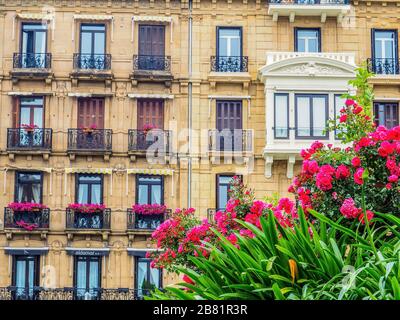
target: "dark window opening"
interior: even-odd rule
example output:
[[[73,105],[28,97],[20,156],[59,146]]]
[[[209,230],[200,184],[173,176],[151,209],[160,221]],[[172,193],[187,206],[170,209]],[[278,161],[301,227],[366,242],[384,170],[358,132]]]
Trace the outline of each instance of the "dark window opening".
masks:
[[[98,174],[78,174],[77,177],[76,200],[77,203],[84,204],[103,204],[103,176]]]
[[[162,176],[146,175],[138,175],[136,179],[136,204],[164,204],[164,182]]]

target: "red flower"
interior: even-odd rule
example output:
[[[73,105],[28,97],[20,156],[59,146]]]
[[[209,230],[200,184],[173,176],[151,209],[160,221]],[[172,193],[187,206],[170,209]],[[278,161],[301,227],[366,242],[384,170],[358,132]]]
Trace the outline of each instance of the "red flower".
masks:
[[[363,178],[362,178],[364,170],[363,168],[358,168],[355,173],[354,175],[354,179],[355,183],[359,184],[360,185],[364,184],[363,183]]]
[[[356,104],[356,102],[355,101],[351,99],[347,99],[345,102],[346,107],[347,106],[351,106]]]
[[[367,221],[369,222],[372,218],[373,220],[374,214],[372,211],[368,210],[366,211],[367,217]],[[364,214],[365,213],[361,212],[358,217],[358,220],[363,224],[365,224]]]
[[[348,115],[344,114],[340,116],[339,121],[341,123],[343,123],[347,121],[347,116]]]
[[[190,284],[194,285],[195,283],[194,281],[185,274],[184,273],[182,280],[187,283]]]
[[[353,110],[353,114],[357,115],[358,114],[362,112],[363,110],[363,108],[362,107],[357,105]]]
[[[343,165],[339,165],[336,170],[336,178],[339,179],[345,179],[349,177],[350,175],[350,171],[347,166]]]
[[[355,204],[353,199],[351,198],[347,198],[349,199],[345,199],[341,207],[340,206],[340,211],[344,217],[349,218],[347,219],[355,218],[360,214],[360,210],[363,211],[360,209],[355,207]]]
[[[395,150],[395,148],[392,144],[387,141],[383,141],[378,149],[378,151],[379,155],[383,157],[387,157],[387,156],[392,154]]]
[[[388,177],[388,181],[392,183],[397,183],[399,178],[397,175],[392,175]]]
[[[352,165],[355,167],[359,167],[361,165],[361,161],[360,158],[356,157],[354,157],[351,161]]]

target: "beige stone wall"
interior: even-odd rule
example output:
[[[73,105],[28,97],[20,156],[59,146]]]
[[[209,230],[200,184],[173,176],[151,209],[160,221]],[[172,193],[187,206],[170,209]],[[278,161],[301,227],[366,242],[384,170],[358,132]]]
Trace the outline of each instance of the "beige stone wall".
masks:
[[[62,167],[119,168],[169,168],[175,170],[173,197],[170,176],[165,179],[165,202],[171,208],[188,206],[188,164],[185,146],[188,139],[183,135],[178,142],[179,129],[188,127],[188,1],[88,1],[35,1],[13,0],[0,2],[0,168],[16,166],[34,169],[48,167],[58,169],[53,173],[51,191],[49,174],[44,173],[43,203],[51,208],[50,231],[45,239],[36,234],[23,233],[7,238],[7,233],[0,229],[0,288],[11,284],[11,265],[2,248],[9,246],[18,247],[50,246],[50,252],[40,263],[53,267],[51,276],[45,276],[46,270],[41,273],[41,281],[56,281],[50,285],[57,287],[72,286],[73,274],[71,259],[62,248],[67,246],[82,247],[110,246],[111,252],[103,267],[102,286],[110,288],[127,287],[133,288],[134,281],[133,260],[127,254],[126,247],[145,248],[149,243],[144,236],[129,238],[126,232],[126,210],[135,202],[135,186],[134,175],[129,176],[127,193],[125,175],[113,174],[112,196],[109,176],[104,179],[104,202],[112,211],[112,230],[106,242],[98,235],[76,235],[71,241],[65,234],[65,207],[74,200],[74,176],[69,174],[66,189]],[[196,132],[216,127],[215,100],[211,103],[211,112],[209,116],[209,95],[251,96],[251,107],[243,100],[243,129],[254,129],[254,152],[249,159],[251,166],[234,163],[212,164],[208,154],[201,151],[208,141],[193,136],[192,182],[191,204],[201,216],[205,216],[207,209],[216,207],[216,173],[238,173],[244,175],[244,180],[255,192],[258,199],[276,192],[285,197],[290,180],[286,176],[286,161],[274,161],[272,178],[266,180],[263,153],[265,142],[265,109],[264,86],[257,78],[258,69],[265,65],[266,51],[294,51],[294,27],[319,27],[322,32],[322,52],[355,52],[359,64],[371,56],[371,28],[398,28],[399,7],[397,1],[357,1],[352,7],[352,14],[339,25],[333,17],[322,23],[319,17],[297,17],[292,24],[287,17],[280,17],[276,23],[267,13],[267,2],[258,0],[244,1],[216,1],[202,0],[193,3],[193,63],[192,67],[193,101],[192,125]],[[165,103],[165,128],[174,130],[174,148],[178,153],[179,162],[164,165],[150,166],[143,157],[132,162],[128,154],[128,129],[136,128],[136,100],[127,98],[127,93],[166,93],[174,95],[174,100]],[[18,52],[20,37],[20,19],[13,20],[16,12],[40,12],[43,5],[55,6],[56,12],[55,30],[49,30],[48,49],[52,54],[54,78],[49,84],[42,80],[23,80],[13,83],[10,75],[13,53]],[[6,132],[12,125],[12,98],[7,94],[12,91],[31,92],[54,92],[55,96],[47,96],[45,106],[45,126],[53,129],[53,151],[48,161],[40,155],[16,155],[13,161],[6,150],[7,140]],[[138,51],[137,24],[133,42],[131,42],[131,19],[132,15],[169,16],[173,19],[173,42],[169,41],[171,25],[166,26],[166,54],[172,57],[172,72],[174,79],[170,87],[155,82],[134,84],[129,77],[132,72],[132,55]],[[109,87],[103,82],[73,82],[70,77],[73,53],[78,52],[79,22],[75,22],[75,40],[72,41],[72,15],[77,14],[110,14],[114,16],[114,34],[111,42],[111,24],[107,23],[107,52],[112,54],[113,79]],[[77,99],[67,95],[71,92],[87,92],[112,94],[106,99],[105,114],[105,128],[113,129],[113,153],[107,162],[102,156],[78,156],[72,161],[67,154],[67,129],[77,127]],[[216,53],[216,26],[241,26],[243,30],[243,55],[249,58],[249,73],[238,76],[216,77],[210,73],[210,57]],[[3,184],[3,173],[0,173],[0,209],[14,199],[14,171],[10,169]],[[398,79],[386,81],[374,80],[377,97],[395,99],[399,97]],[[173,277],[168,277],[165,283],[176,281]],[[295,173],[300,169],[296,162]]]

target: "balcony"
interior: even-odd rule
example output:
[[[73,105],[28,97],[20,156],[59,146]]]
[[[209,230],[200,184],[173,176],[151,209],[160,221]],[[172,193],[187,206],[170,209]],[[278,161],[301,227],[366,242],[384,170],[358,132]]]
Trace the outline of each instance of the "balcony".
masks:
[[[23,128],[7,128],[7,151],[15,153],[42,154],[50,154],[52,147],[52,129],[46,128],[35,128],[30,130]]]
[[[127,209],[127,228],[128,232],[132,233],[141,234],[151,234],[156,228],[166,220],[171,213],[171,209],[166,209],[164,213],[156,214],[143,214],[135,212],[133,209]]]
[[[88,130],[84,129],[68,129],[68,147],[67,151],[72,157],[76,154],[92,155],[95,154],[102,154],[108,159],[112,151],[112,129],[92,129]]]
[[[172,132],[168,130],[154,129],[150,131],[132,129],[128,131],[128,152],[132,155],[145,155],[149,152],[154,152],[154,156],[163,155],[170,155],[171,140]]]
[[[208,131],[209,141],[209,151],[214,152],[230,152],[249,153],[253,152],[253,130],[249,130],[235,129],[236,130],[225,129],[221,131],[216,129],[212,129]]]
[[[6,207],[4,210],[4,228],[6,232],[7,239],[12,240],[13,234],[30,233],[36,233],[40,234],[42,239],[46,238],[49,227],[50,215],[50,209],[46,208],[35,211],[14,211],[13,209]]]
[[[29,79],[27,80],[36,79],[43,80],[44,78],[47,82],[51,83],[53,73],[52,75],[51,67],[52,57],[51,53],[14,53],[13,58],[13,69],[10,73],[13,81],[16,82],[21,79]]]
[[[212,56],[211,59],[211,71],[214,72],[247,72],[248,70],[248,57],[246,56]]]
[[[75,229],[76,230],[82,230],[80,229],[89,230],[110,230],[111,214],[111,210],[107,208],[102,211],[91,213],[80,212],[69,208],[66,208],[66,229],[71,230]]]
[[[273,21],[278,21],[278,16],[288,16],[291,23],[294,22],[296,16],[317,16],[321,17],[321,22],[324,23],[327,17],[335,17],[340,24],[343,18],[350,10],[350,0],[268,0],[269,5],[268,8],[268,14],[273,16]]]
[[[45,288],[36,286],[29,288],[12,286],[0,288],[0,300],[42,300],[46,301],[55,300],[99,300],[103,301],[114,300],[141,300],[144,294],[149,294],[149,290],[141,290],[125,288],[106,289],[102,288],[93,288],[89,290],[74,287],[56,288]]]
[[[173,79],[171,72],[171,56],[147,55],[133,55],[133,72],[131,76],[132,81],[135,86],[140,82],[164,82],[166,86],[170,86]]]
[[[110,86],[113,75],[111,69],[111,64],[112,58],[111,54],[89,54],[75,53],[73,56],[73,71],[70,75],[72,79],[74,84],[76,85],[78,80],[89,81],[105,81],[107,86]]]
[[[395,76],[400,74],[400,60],[396,59],[388,58],[369,58],[367,61],[369,71],[375,74],[376,75],[391,76]]]

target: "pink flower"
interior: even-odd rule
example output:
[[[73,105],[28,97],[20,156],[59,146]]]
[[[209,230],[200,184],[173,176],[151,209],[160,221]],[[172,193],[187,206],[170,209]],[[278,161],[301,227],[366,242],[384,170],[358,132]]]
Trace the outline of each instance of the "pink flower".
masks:
[[[341,123],[343,123],[347,121],[347,116],[348,115],[344,114],[340,116],[339,121]]]
[[[239,233],[240,233],[240,235],[244,237],[248,237],[253,238],[255,236],[252,231],[251,231],[247,229],[241,229]]]
[[[190,284],[194,285],[195,283],[194,281],[185,274],[184,273],[182,280],[187,283]]]
[[[378,149],[378,151],[379,155],[383,157],[387,157],[387,156],[392,154],[395,150],[395,148],[392,144],[387,141],[383,141]]]
[[[392,175],[388,177],[388,181],[392,183],[397,183],[399,178],[397,175]]]
[[[357,105],[353,110],[353,114],[357,115],[358,114],[362,112],[363,110],[363,108],[362,107]]]
[[[356,104],[356,102],[355,101],[351,99],[347,99],[345,102],[346,107],[347,106],[351,106]]]
[[[302,171],[306,174],[311,175],[311,176],[318,172],[319,168],[317,161],[313,160],[312,161],[306,160],[303,161]]]
[[[328,174],[323,172],[319,172],[316,177],[316,185],[320,190],[325,191],[332,189],[332,176]]]
[[[345,199],[341,207],[340,206],[340,211],[344,217],[345,217],[349,219],[356,218],[359,214],[361,209],[356,208],[355,205],[354,200],[351,198],[347,198],[349,199]]]
[[[336,170],[336,178],[339,179],[345,179],[349,177],[350,175],[350,171],[348,167],[342,164],[343,165],[339,165]]]
[[[235,234],[233,233],[231,234],[227,237],[228,242],[229,241],[234,245],[236,244],[238,239],[237,238]]]
[[[354,175],[354,179],[355,183],[360,184],[358,185],[362,185],[363,183],[363,176],[362,178],[364,170],[363,168],[358,168],[355,173]]]
[[[374,214],[372,211],[368,210],[366,211],[367,217],[367,221],[369,222],[372,218],[373,220]],[[358,217],[358,220],[363,224],[365,224],[365,219],[364,219],[365,217],[363,212],[361,212]]]
[[[391,190],[393,187],[391,183],[387,183],[385,187],[387,190]]]
[[[355,157],[351,160],[351,164],[355,167],[359,167],[361,165],[361,161],[359,157]]]

